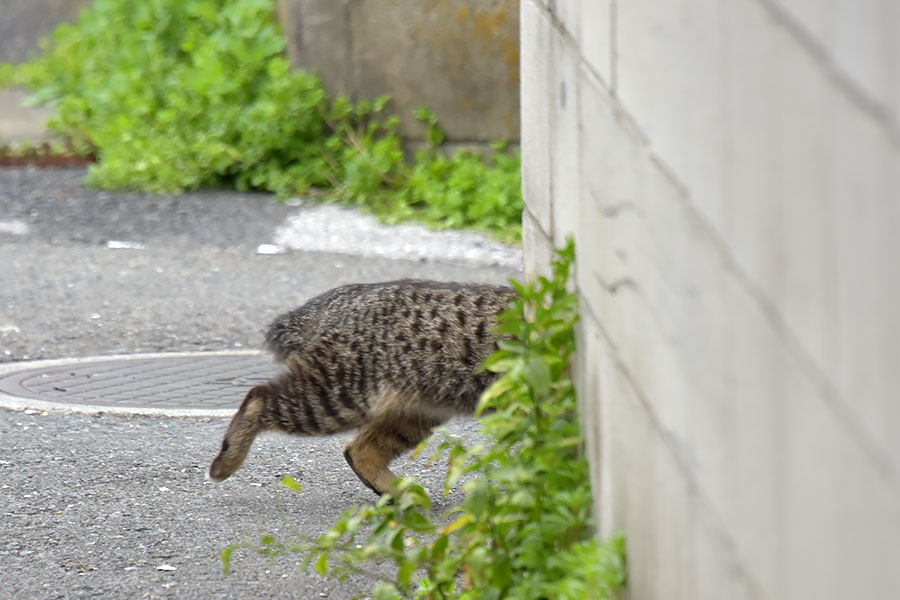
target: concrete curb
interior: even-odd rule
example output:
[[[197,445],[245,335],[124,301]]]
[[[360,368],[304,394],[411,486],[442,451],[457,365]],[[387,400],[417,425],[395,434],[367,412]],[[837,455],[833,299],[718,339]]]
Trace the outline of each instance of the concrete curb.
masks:
[[[23,103],[28,97],[28,93],[21,89],[0,89],[0,144],[16,144],[20,143],[39,144],[51,140],[54,136],[47,130],[46,123],[53,113],[53,108],[28,106]]]
[[[211,418],[230,418],[236,411],[223,409],[177,409],[146,407],[123,407],[80,404],[68,404],[14,396],[0,392],[0,408],[14,411],[35,410],[46,412],[63,412],[90,415],[141,416]],[[0,377],[9,374],[28,370],[115,360],[142,360],[146,359],[252,355],[262,355],[259,351],[242,350],[238,351],[195,352],[172,352],[100,356],[5,363],[0,363]]]

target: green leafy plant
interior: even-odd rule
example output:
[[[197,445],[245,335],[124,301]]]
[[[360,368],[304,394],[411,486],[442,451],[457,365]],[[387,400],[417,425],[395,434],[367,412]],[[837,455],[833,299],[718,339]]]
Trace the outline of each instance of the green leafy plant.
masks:
[[[362,205],[388,220],[414,218],[436,227],[469,227],[487,231],[508,242],[520,238],[519,154],[499,151],[491,159],[463,151],[449,158],[433,150],[444,139],[432,114],[422,110],[420,117],[428,126],[430,146],[411,166],[405,160],[395,118],[386,114],[387,98],[352,103],[345,98],[328,99],[316,75],[291,69],[284,55],[285,42],[273,17],[273,0],[95,0],[74,24],[60,26],[44,46],[45,53],[20,66],[0,65],[0,86],[20,84],[31,88],[35,103],[52,103],[58,108],[50,126],[82,154],[96,153],[96,163],[90,168],[88,182],[99,187],[173,193],[205,186],[233,185],[239,189],[264,189],[283,197],[300,194]]]
[[[484,367],[503,374],[482,397],[480,406],[482,429],[489,441],[469,448],[450,438],[441,442],[431,460],[446,459],[448,467],[443,494],[461,483],[465,498],[440,516],[433,515],[431,501],[421,486],[408,479],[400,482],[396,498],[382,497],[377,503],[347,510],[328,532],[314,541],[302,537],[285,545],[267,536],[256,550],[302,551],[317,573],[343,577],[360,572],[375,578],[373,598],[468,599],[603,599],[616,597],[625,584],[624,542],[621,536],[601,544],[593,536],[590,487],[573,383],[568,372],[574,345],[574,326],[578,318],[576,298],[565,289],[574,253],[571,244],[560,253],[551,278],[524,285],[515,283],[519,296],[499,319],[499,330],[506,338]],[[374,562],[393,565],[390,575],[381,575],[366,566]]]

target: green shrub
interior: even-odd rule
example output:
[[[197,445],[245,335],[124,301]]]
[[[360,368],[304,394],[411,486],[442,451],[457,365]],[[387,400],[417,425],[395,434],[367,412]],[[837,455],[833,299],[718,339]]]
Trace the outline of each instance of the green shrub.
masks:
[[[481,424],[489,442],[468,448],[453,440],[443,440],[433,458],[446,457],[449,465],[444,494],[461,481],[465,499],[442,516],[433,516],[430,500],[422,487],[407,479],[399,484],[402,492],[395,500],[383,496],[377,503],[348,510],[326,534],[314,541],[300,537],[287,543],[266,535],[255,549],[269,555],[292,551],[306,552],[306,565],[313,564],[316,572],[342,577],[359,572],[377,579],[372,596],[379,599],[414,598],[434,600],[450,599],[597,600],[616,597],[625,584],[624,541],[620,536],[602,544],[593,537],[591,492],[574,388],[569,373],[577,314],[576,297],[565,290],[573,255],[571,244],[554,266],[553,279],[517,286],[520,295],[500,318],[499,330],[509,338],[485,365],[502,375],[481,399]],[[394,565],[391,576],[378,576],[366,565],[372,561]],[[227,547],[222,556],[226,573],[234,546]],[[291,478],[283,482],[292,489],[300,489]]]
[[[45,45],[45,53],[22,66],[0,66],[0,85],[23,84],[32,89],[35,102],[56,104],[57,111],[50,127],[71,140],[78,150],[98,156],[88,175],[88,183],[107,188],[173,193],[205,186],[233,185],[239,189],[262,189],[284,196],[303,194],[349,201],[367,207],[386,219],[415,218],[437,227],[470,227],[488,231],[507,241],[519,239],[521,206],[518,153],[506,153],[487,159],[473,153],[458,153],[449,159],[430,149],[409,166],[404,160],[395,117],[385,116],[386,98],[353,103],[344,98],[329,101],[316,75],[291,69],[284,55],[285,42],[273,18],[273,0],[95,0],[73,25],[61,25]],[[435,125],[426,110],[421,116]]]

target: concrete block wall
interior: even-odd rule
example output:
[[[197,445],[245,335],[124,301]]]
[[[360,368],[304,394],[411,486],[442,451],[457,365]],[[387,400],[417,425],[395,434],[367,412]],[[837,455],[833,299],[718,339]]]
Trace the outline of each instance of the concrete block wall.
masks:
[[[577,253],[576,284],[582,307],[577,374],[601,536],[624,530],[628,537],[631,598],[788,599],[900,598],[900,237],[900,5],[891,0],[813,2],[797,0],[521,0],[521,99],[526,272],[541,272],[567,235],[575,235]]]
[[[63,22],[74,21],[81,10],[89,4],[89,0],[0,0],[0,63],[8,62],[19,63],[40,52],[40,41],[50,36],[54,29]],[[26,142],[34,144],[47,140],[50,136],[46,130],[46,123],[54,111],[47,107],[25,106],[28,95],[24,89],[0,89],[0,145]]]
[[[393,109],[400,119],[400,131],[408,140],[424,139],[425,130],[413,116],[413,109],[424,106],[435,112],[451,143],[486,144],[500,139],[517,141],[519,134],[519,87],[518,0],[277,0],[279,17],[288,41],[288,51],[293,63],[317,73],[329,94],[344,94],[356,99],[372,99],[385,93],[391,96]]]
[[[0,62],[22,62],[40,51],[40,40],[50,35],[55,28],[63,22],[75,20],[80,10],[88,5],[90,0],[0,0]]]

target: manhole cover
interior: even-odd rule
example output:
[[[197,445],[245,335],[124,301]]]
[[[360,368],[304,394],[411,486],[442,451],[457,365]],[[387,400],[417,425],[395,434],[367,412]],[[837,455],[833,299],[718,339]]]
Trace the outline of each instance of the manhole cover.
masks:
[[[246,353],[216,354],[206,353],[117,357],[4,365],[0,375],[0,395],[49,403],[112,409],[136,409],[131,412],[141,412],[143,408],[161,411],[235,411],[249,388],[263,382],[278,372],[278,367],[267,354]]]

